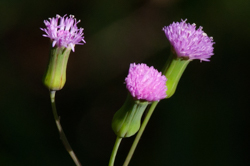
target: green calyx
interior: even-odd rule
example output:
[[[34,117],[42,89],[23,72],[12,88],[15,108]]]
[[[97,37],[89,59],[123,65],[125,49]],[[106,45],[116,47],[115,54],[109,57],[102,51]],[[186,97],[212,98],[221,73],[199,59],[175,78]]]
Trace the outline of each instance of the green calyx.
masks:
[[[147,101],[143,101],[135,100],[133,98],[129,93],[124,104],[123,105],[115,114],[112,121],[112,128],[116,135],[121,138],[133,136],[139,129],[141,124],[141,118],[148,104],[148,102]]]
[[[50,90],[58,90],[62,89],[66,81],[66,71],[68,59],[70,54],[71,48],[59,47],[52,47],[51,50],[50,58],[49,59],[49,63],[45,74],[43,80],[44,85]]]
[[[167,80],[166,84],[167,88],[167,93],[166,91],[167,97],[165,98],[169,98],[174,94],[177,87],[179,81],[182,75],[190,61],[189,59],[182,58],[178,57],[174,54],[171,54],[164,68],[163,73],[166,76]]]

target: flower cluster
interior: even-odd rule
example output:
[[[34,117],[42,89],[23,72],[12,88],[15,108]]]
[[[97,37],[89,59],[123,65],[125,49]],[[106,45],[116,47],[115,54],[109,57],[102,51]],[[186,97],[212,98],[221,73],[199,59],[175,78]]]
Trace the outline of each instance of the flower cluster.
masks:
[[[74,48],[76,44],[81,44],[86,43],[83,36],[83,28],[80,28],[78,29],[77,25],[80,21],[81,20],[77,21],[76,20],[73,15],[71,15],[68,17],[67,18],[65,14],[62,18],[60,15],[57,15],[56,18],[49,18],[49,20],[45,20],[44,23],[46,27],[47,28],[42,28],[40,29],[46,33],[42,36],[47,37],[51,39],[52,43],[52,47],[54,47],[56,45],[59,47],[70,47],[74,53]]]
[[[130,64],[129,73],[127,77],[125,78],[126,86],[129,91],[133,97],[139,100],[156,101],[158,101],[166,97],[166,89],[167,91],[166,82],[167,81],[166,77],[159,72],[153,67],[149,67],[145,64],[138,64],[132,63],[134,64]]]
[[[202,61],[209,61],[209,59],[213,54],[213,46],[214,42],[212,37],[208,37],[206,33],[203,32],[202,27],[199,27],[196,31],[196,26],[197,25],[193,24],[186,23],[187,19],[186,20],[182,20],[179,24],[179,22],[174,22],[168,26],[163,28],[164,33],[165,32],[166,36],[170,42],[177,56],[180,57],[186,58],[191,60],[195,59],[199,59]]]

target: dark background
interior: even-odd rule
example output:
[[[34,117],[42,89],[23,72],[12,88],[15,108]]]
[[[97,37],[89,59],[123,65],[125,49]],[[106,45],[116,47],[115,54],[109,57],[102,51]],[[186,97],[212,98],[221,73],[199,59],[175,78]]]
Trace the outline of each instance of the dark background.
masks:
[[[55,166],[60,165],[71,166],[75,165],[61,143],[51,110],[49,92],[43,85],[41,80],[47,65],[49,54],[49,39],[42,37],[43,32],[38,28],[45,27],[42,21],[58,14],[74,14],[77,19],[81,19],[80,27],[84,27],[85,39],[87,43],[83,46],[76,46],[76,51],[70,55],[67,72],[67,81],[65,87],[56,93],[57,106],[63,128],[76,154],[84,166],[91,166],[108,165],[109,157],[116,137],[111,128],[111,121],[114,114],[121,106],[125,100],[127,92],[124,83],[130,63],[145,63],[160,70],[169,56],[170,46],[161,27],[188,17],[188,22],[203,26],[208,36],[213,36],[216,43],[211,62],[200,62],[196,60],[190,63],[182,77],[176,92],[172,98],[160,102],[153,115],[144,133],[130,165],[135,166],[141,165],[152,166],[244,166],[249,165],[249,122],[249,76],[250,0],[244,0],[148,0],[102,0],[41,1],[25,0],[0,0],[0,166],[7,166]],[[121,166],[135,137],[131,137],[123,140],[115,164]]]

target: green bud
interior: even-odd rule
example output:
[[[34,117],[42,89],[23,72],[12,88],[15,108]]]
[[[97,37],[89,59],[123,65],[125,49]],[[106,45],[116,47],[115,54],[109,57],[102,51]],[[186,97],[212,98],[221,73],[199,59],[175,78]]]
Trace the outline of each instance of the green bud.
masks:
[[[50,58],[49,59],[49,63],[45,74],[43,80],[44,85],[50,90],[58,90],[62,89],[66,81],[66,72],[67,64],[70,52],[71,52],[71,48],[69,46],[68,48],[62,47],[52,47],[51,50]]]
[[[190,60],[187,59],[182,57],[177,57],[177,55],[175,54],[171,54],[164,68],[163,73],[166,76],[167,80],[166,84],[167,88],[167,93],[166,91],[167,97],[165,98],[169,98],[174,94],[177,87],[179,81],[182,75],[190,61]]]
[[[134,100],[132,96],[129,93],[124,104],[123,105],[115,114],[112,121],[112,128],[115,133],[117,136],[122,138],[124,137],[128,137],[132,136],[139,130],[141,123],[141,118],[148,104],[148,101],[144,101]]]

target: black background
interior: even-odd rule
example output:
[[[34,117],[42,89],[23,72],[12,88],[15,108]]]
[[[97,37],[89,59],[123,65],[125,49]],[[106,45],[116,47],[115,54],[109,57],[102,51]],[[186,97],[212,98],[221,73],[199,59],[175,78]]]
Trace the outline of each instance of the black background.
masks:
[[[33,165],[40,166],[65,165],[69,166],[74,164],[61,143],[51,110],[48,90],[44,87],[41,80],[47,65],[49,54],[49,39],[42,37],[43,32],[38,28],[45,27],[42,21],[58,14],[74,14],[77,19],[82,19],[78,26],[84,28],[86,44],[82,46],[76,46],[75,53],[71,53],[68,64],[66,85],[62,90],[57,92],[56,97],[57,106],[63,128],[74,150],[82,164],[87,166],[102,165],[108,165],[109,158],[116,137],[111,128],[111,121],[114,114],[121,106],[125,100],[127,93],[124,82],[130,63],[145,63],[160,70],[166,61],[170,51],[169,44],[161,28],[175,21],[187,18],[189,22],[203,27],[208,36],[213,36],[216,43],[211,62],[200,62],[196,60],[190,63],[181,79],[176,92],[172,98],[161,101],[154,113],[144,133],[130,165],[169,166],[244,166],[249,164],[249,139],[247,135],[249,131],[249,72],[248,68],[249,64],[250,12],[250,1],[246,0],[175,0],[120,0],[102,0],[41,1],[23,0],[0,0],[0,165],[21,166]],[[121,166],[135,137],[123,139],[115,164]]]

